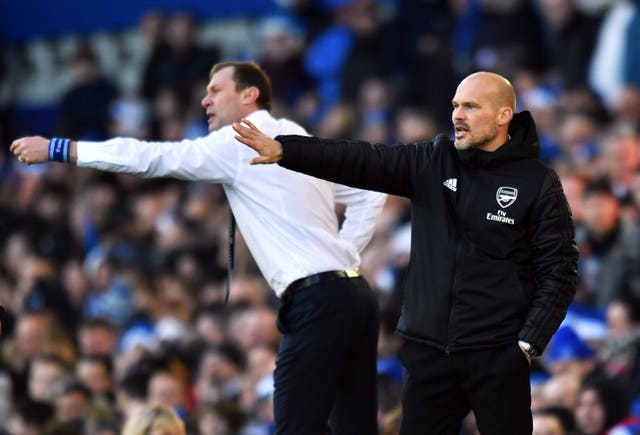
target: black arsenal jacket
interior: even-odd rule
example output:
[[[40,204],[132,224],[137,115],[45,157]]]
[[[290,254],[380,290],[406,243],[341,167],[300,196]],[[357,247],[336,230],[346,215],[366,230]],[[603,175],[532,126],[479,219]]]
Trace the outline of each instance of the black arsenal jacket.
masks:
[[[405,285],[403,307],[397,330],[401,336],[440,349],[445,353],[499,347],[525,340],[541,353],[559,326],[575,293],[578,253],[574,239],[574,225],[558,176],[539,161],[539,145],[534,122],[528,112],[520,112],[514,116],[509,129],[510,140],[493,153],[475,149],[457,150],[450,139],[442,135],[429,142],[406,145],[373,145],[359,141],[329,140],[297,136],[277,136],[283,148],[282,166],[328,180],[352,186],[410,198],[412,207],[412,233],[409,269]]]

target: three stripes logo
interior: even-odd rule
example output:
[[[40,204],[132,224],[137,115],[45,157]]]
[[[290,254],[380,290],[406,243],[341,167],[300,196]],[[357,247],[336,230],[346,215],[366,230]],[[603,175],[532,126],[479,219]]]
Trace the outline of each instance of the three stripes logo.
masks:
[[[458,191],[457,190],[457,179],[455,178],[449,178],[443,182],[443,185],[454,192]]]

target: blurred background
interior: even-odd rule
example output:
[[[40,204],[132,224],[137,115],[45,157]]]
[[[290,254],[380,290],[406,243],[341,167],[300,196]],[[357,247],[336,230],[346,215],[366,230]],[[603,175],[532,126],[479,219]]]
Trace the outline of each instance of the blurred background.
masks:
[[[93,141],[124,135],[145,140],[175,141],[208,134],[201,102],[212,64],[224,60],[255,60],[269,73],[274,91],[274,116],[294,119],[320,138],[348,137],[383,143],[411,143],[451,133],[451,99],[458,81],[475,70],[495,71],[509,78],[518,92],[518,110],[531,110],[538,127],[543,160],[558,171],[573,212],[581,254],[578,293],[563,324],[543,356],[533,362],[531,379],[535,434],[601,434],[614,427],[622,433],[640,433],[640,105],[640,1],[623,0],[191,0],[82,2],[77,0],[0,2],[0,303],[6,307],[0,339],[0,434],[118,434],[126,416],[148,402],[173,407],[187,424],[189,435],[272,434],[272,372],[280,336],[274,324],[278,303],[239,236],[230,303],[224,306],[228,206],[220,186],[171,180],[144,180],[57,164],[20,165],[7,151],[13,139],[27,135],[61,136]],[[400,395],[403,372],[395,356],[401,340],[394,335],[410,243],[408,200],[390,196],[363,259],[362,270],[379,297],[382,312],[378,363],[379,433],[396,435],[401,417]],[[463,434],[478,433],[471,414],[462,429]]]

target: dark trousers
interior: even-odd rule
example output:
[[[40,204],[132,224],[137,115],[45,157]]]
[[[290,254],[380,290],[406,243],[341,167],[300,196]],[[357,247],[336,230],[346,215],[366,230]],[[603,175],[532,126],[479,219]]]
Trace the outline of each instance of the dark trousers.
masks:
[[[283,335],[277,358],[274,376],[274,399],[275,433],[279,435],[323,435],[330,433],[337,435],[377,435],[376,360],[379,319],[377,300],[367,282],[362,278],[332,280],[305,288],[291,295],[285,294],[278,316],[278,327]]]
[[[456,353],[446,356],[443,352],[427,346],[406,341],[398,355],[406,370],[406,377],[403,389],[403,418],[400,435],[459,435],[461,423],[470,410],[474,411],[480,433],[484,435],[530,435],[532,431],[531,401],[529,364],[517,344],[494,349]]]

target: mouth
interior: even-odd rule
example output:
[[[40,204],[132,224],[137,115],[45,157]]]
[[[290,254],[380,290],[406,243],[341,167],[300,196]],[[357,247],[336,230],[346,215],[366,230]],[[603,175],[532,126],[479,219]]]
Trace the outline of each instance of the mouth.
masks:
[[[454,130],[455,136],[456,139],[460,139],[464,138],[467,134],[469,130],[467,126],[460,124],[454,126]]]

